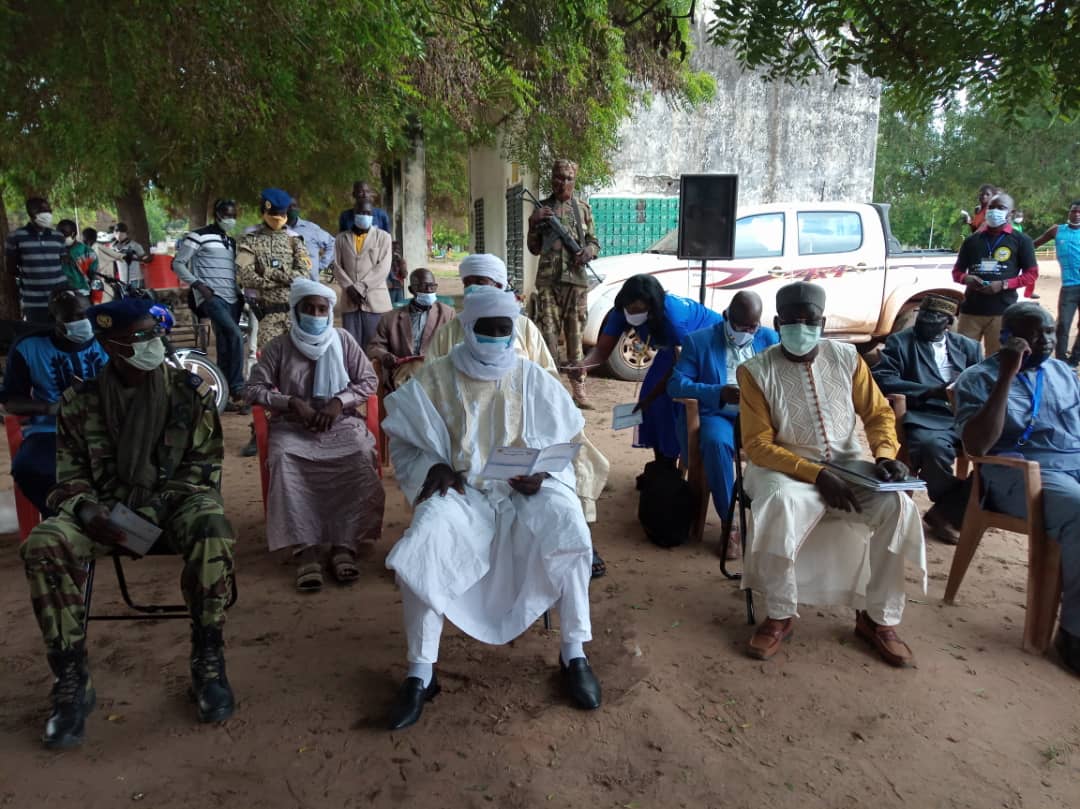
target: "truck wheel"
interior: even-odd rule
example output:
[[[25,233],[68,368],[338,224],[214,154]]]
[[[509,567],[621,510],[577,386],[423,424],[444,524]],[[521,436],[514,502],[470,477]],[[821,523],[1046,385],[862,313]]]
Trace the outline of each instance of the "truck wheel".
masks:
[[[608,360],[606,365],[607,369],[615,378],[627,381],[638,381],[644,378],[657,352],[655,348],[646,348],[645,343],[639,338],[634,330],[629,330],[621,336]]]
[[[890,333],[894,334],[914,325],[918,310],[918,304],[906,304],[900,311],[895,319]]]

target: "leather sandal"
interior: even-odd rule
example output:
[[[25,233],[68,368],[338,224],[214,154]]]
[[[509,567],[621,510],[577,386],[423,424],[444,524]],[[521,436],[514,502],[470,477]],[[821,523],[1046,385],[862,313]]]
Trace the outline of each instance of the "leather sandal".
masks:
[[[780,649],[783,641],[791,637],[794,629],[793,618],[779,619],[767,618],[757,629],[748,644],[747,650],[750,656],[758,659],[765,660],[771,659]]]
[[[872,645],[876,649],[883,660],[893,666],[902,668],[911,666],[914,662],[914,655],[909,646],[899,638],[895,627],[879,625],[869,618],[868,613],[864,611],[858,611],[855,629],[856,634]]]
[[[339,584],[351,584],[359,578],[360,572],[356,562],[356,555],[350,550],[339,548],[332,553],[330,561],[331,572]]]
[[[323,576],[321,564],[318,562],[307,562],[299,565],[297,569],[296,582],[296,587],[298,591],[306,593],[312,593],[321,590],[323,583]]]

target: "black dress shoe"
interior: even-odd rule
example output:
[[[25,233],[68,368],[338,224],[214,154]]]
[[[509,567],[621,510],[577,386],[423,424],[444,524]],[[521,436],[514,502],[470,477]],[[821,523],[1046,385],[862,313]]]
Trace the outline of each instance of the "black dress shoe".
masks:
[[[1059,627],[1056,641],[1056,645],[1061,659],[1064,665],[1075,674],[1080,675],[1080,638]]]
[[[434,672],[429,685],[425,688],[421,679],[417,677],[407,677],[400,687],[391,710],[388,726],[390,730],[400,730],[415,724],[421,716],[424,703],[432,700],[441,690]]]
[[[560,669],[569,694],[578,707],[587,710],[599,708],[601,704],[601,687],[586,658],[580,657],[571,660],[568,664],[564,664],[560,657]]]

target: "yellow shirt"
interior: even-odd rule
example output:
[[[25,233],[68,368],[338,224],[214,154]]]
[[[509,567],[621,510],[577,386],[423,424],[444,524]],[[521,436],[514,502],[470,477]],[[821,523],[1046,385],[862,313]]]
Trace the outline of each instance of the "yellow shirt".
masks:
[[[364,243],[366,239],[367,233],[363,233],[361,234],[354,234],[354,240],[356,253],[359,254],[362,250]]]
[[[750,371],[741,365],[736,372],[740,391],[740,420],[743,446],[750,460],[758,466],[778,471],[805,482],[814,483],[823,467],[776,444],[769,403]],[[894,414],[888,402],[877,387],[866,362],[859,358],[852,380],[852,405],[863,423],[874,458],[895,458],[899,447],[896,437]]]

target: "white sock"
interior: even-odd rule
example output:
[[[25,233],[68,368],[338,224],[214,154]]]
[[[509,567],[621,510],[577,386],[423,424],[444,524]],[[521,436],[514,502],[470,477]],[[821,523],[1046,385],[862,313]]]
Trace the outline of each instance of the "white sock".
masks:
[[[561,650],[560,655],[563,663],[567,664],[575,658],[584,658],[585,656],[582,642],[567,642],[561,644]]]
[[[430,684],[433,674],[433,664],[415,662],[417,663],[410,663],[408,669],[407,677],[417,677],[421,680],[425,688]]]

